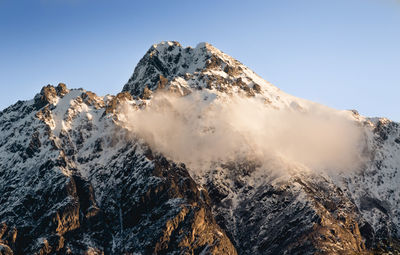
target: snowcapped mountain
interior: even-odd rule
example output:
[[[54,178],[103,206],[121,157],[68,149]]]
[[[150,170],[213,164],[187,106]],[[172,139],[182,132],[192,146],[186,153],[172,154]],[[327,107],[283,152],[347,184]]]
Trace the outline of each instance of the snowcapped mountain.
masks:
[[[101,97],[82,89],[69,89],[63,84],[46,86],[31,100],[17,103],[0,112],[0,254],[384,254],[398,254],[400,250],[400,175],[400,124],[384,119],[362,117],[354,111],[339,111],[286,94],[261,78],[244,65],[207,43],[185,48],[176,42],[162,42],[151,47],[138,64],[132,76],[118,95]]]

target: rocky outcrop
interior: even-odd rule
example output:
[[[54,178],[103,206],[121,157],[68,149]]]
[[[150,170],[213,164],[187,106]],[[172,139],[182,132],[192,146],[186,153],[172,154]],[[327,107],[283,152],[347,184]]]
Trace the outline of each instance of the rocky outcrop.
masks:
[[[122,101],[132,100],[132,96],[129,93],[125,92],[120,92],[122,93],[119,93],[109,101],[107,104],[105,112],[106,114],[115,112],[115,111]]]
[[[212,171],[207,175],[206,187],[209,191],[213,206],[213,212],[219,225],[224,229],[233,242],[239,254],[369,254],[364,242],[365,238],[358,228],[363,219],[357,207],[340,188],[326,178],[313,174],[295,174],[290,178],[277,183],[271,182],[256,184],[251,181],[251,175],[257,172],[260,166],[256,162],[246,161],[241,163],[222,166],[218,172]]]
[[[262,92],[261,87],[256,81],[246,74],[253,72],[236,60],[225,54],[208,43],[201,43],[195,48],[187,47],[186,49],[176,42],[163,42],[151,47],[136,67],[132,76],[124,87],[122,91],[128,91],[135,97],[149,99],[152,91],[171,87],[174,92],[182,90],[186,90],[186,92],[180,92],[181,95],[188,95],[192,89],[200,89],[202,88],[215,89],[222,92],[230,92],[235,86],[246,95],[251,96]],[[246,76],[246,83],[241,79]]]

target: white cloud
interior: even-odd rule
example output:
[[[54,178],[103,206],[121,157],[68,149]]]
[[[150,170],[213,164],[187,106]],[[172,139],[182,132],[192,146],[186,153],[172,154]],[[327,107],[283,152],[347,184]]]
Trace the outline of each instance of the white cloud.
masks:
[[[362,133],[356,122],[349,119],[342,113],[323,106],[316,105],[306,112],[287,110],[276,110],[253,98],[232,97],[227,100],[222,99],[214,100],[204,100],[207,92],[198,91],[184,97],[179,97],[169,94],[155,94],[150,105],[142,110],[137,110],[127,107],[122,111],[121,119],[125,120],[125,125],[136,134],[141,137],[155,150],[178,162],[182,162],[194,170],[204,169],[210,166],[214,161],[227,162],[238,158],[255,157],[266,165],[272,162],[286,162],[290,164],[300,164],[316,170],[328,170],[337,169],[344,170],[357,168],[361,158],[362,138]]]

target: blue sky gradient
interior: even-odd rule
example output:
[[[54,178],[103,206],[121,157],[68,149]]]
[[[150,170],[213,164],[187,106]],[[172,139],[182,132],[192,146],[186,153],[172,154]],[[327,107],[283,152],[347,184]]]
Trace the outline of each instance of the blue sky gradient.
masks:
[[[0,0],[0,110],[20,100],[32,99],[44,85],[65,82],[69,88],[82,87],[101,95],[118,93],[129,78],[136,64],[152,44],[167,40],[175,40],[186,46],[195,46],[200,42],[207,41],[248,66],[261,76],[286,92],[339,109],[357,109],[362,114],[368,116],[384,116],[400,122],[400,2],[395,0],[315,0],[189,1],[172,0],[168,1],[84,0]]]

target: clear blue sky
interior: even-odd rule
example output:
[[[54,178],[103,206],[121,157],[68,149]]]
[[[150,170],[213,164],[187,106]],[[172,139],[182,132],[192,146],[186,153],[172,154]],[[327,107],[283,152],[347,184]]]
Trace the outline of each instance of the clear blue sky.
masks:
[[[182,1],[72,0],[0,0],[0,110],[19,100],[31,99],[44,85],[65,82],[68,87],[82,87],[101,95],[118,93],[128,79],[138,61],[152,44],[165,40],[175,40],[186,46],[195,46],[199,42],[206,41],[241,61],[267,80],[288,93],[340,109],[356,109],[366,116],[385,116],[400,122],[400,2],[395,0],[285,0],[235,1],[231,0],[197,1]]]

